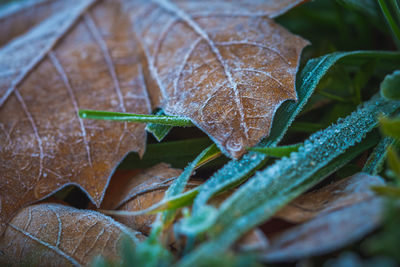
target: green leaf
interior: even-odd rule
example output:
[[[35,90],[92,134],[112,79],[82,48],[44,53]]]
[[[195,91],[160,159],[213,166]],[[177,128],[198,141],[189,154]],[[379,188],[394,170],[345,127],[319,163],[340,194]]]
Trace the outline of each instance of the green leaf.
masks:
[[[396,71],[391,74],[392,75],[387,75],[381,84],[381,93],[385,98],[393,100],[400,100],[400,70],[396,70]]]
[[[197,162],[195,166],[195,170],[196,169],[200,167],[217,158],[222,155],[222,153],[218,147],[214,144],[209,147],[209,149],[207,149],[206,153],[201,156],[201,157]]]
[[[327,165],[351,147],[360,142],[378,123],[376,117],[381,113],[390,114],[400,108],[400,102],[388,101],[380,97],[373,97],[370,101],[366,102],[350,115],[344,119],[340,119],[337,123],[312,135],[297,152],[291,154],[290,158],[283,158],[264,170],[255,174],[249,182],[242,186],[226,200],[221,204],[211,228],[207,232],[210,239],[181,260],[181,266],[189,266],[208,253],[223,253],[244,233],[271,217],[281,207],[320,181],[323,177],[315,178],[314,174]]]
[[[397,153],[393,147],[389,147],[387,151],[387,158],[388,164],[392,172],[394,173],[400,183],[400,159]]]
[[[385,117],[381,117],[379,121],[380,123],[380,127],[382,132],[386,135],[396,139],[400,139],[400,118],[396,118],[390,119]]]
[[[383,164],[386,158],[387,152],[387,148],[395,142],[392,138],[387,137],[382,139],[379,143],[374,149],[365,163],[362,171],[368,173],[372,175],[376,175],[381,172]]]
[[[173,127],[173,126],[158,124],[152,123],[150,123],[146,125],[146,131],[152,134],[159,142],[163,140]],[[166,115],[163,110],[158,110],[155,115],[161,116],[165,116]]]
[[[400,198],[400,189],[399,187],[391,186],[373,186],[372,189],[375,193],[380,194],[378,195],[394,198]]]
[[[296,145],[291,145],[275,147],[257,147],[249,148],[250,151],[259,152],[271,157],[276,157],[280,158],[281,157],[288,156],[293,152],[297,152],[301,144],[294,144]]]
[[[136,114],[125,113],[105,111],[89,110],[79,110],[79,117],[86,119],[105,120],[122,121],[142,123],[153,123],[171,126],[192,127],[193,123],[189,119],[182,117],[178,116],[158,115]]]

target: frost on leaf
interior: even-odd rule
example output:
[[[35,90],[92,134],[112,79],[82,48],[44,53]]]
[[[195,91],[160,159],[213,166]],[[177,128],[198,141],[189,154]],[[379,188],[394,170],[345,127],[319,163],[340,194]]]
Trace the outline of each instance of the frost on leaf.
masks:
[[[50,0],[23,0],[19,1],[2,1],[0,11],[0,46],[5,45],[9,40],[13,39],[19,35],[23,34],[28,30],[36,25],[48,17],[63,10],[70,9],[82,2],[81,0],[59,1]],[[32,16],[32,12],[34,12],[35,16]],[[87,5],[88,2],[82,4]]]
[[[150,168],[146,169],[135,175],[124,177],[124,174],[113,178],[107,190],[102,206],[103,209],[109,209],[121,211],[142,211],[158,203],[163,200],[165,193],[170,186],[183,171],[179,169],[171,168],[168,164],[160,163]],[[115,215],[114,218],[118,221],[134,229],[146,234],[150,232],[151,226],[157,215],[143,214],[142,215],[130,216],[123,216]],[[190,189],[199,185],[201,183],[197,180],[189,182],[186,186],[186,189]]]
[[[349,178],[344,179],[326,186],[322,188],[300,196],[286,206],[273,216],[293,223],[300,223],[311,219],[320,214],[364,201],[373,197],[374,193],[370,189],[371,186],[383,184],[383,180],[377,176],[372,176],[362,173],[360,173]]]
[[[238,158],[245,152],[245,148],[255,145],[264,137],[268,135],[275,112],[282,102],[297,99],[295,88],[295,76],[301,51],[307,42],[301,38],[292,34],[269,19],[301,1],[255,1],[255,6],[242,1],[208,1],[207,3],[195,1],[178,1],[156,0],[152,1],[136,0],[124,2],[130,10],[132,26],[139,41],[148,66],[147,76],[152,89],[150,95],[154,104],[163,108],[166,113],[188,117],[214,140],[224,152],[234,158]]]
[[[101,255],[115,262],[121,261],[119,252],[121,240],[127,235],[132,244],[144,239],[144,236],[138,232],[132,231],[108,217],[97,212],[86,210],[80,210],[57,204],[40,204],[38,205],[30,206],[20,211],[8,224],[3,236],[0,240],[0,265],[9,266],[89,266],[95,256]]]
[[[18,209],[47,196],[56,190],[68,184],[78,185],[85,190],[92,201],[98,206],[103,198],[110,174],[124,155],[130,151],[136,151],[142,155],[145,149],[146,135],[143,124],[83,120],[78,117],[78,109],[93,109],[148,114],[151,109],[143,79],[141,66],[137,57],[136,47],[129,20],[116,1],[108,0],[87,8],[89,1],[81,1],[79,5],[50,17],[19,38],[12,41],[0,50],[0,92],[2,97],[7,95],[0,107],[0,234],[4,228],[5,224]]]
[[[270,247],[267,249],[262,258],[268,262],[285,261],[293,261],[302,258],[306,258],[331,252],[358,240],[370,232],[378,226],[381,220],[383,207],[382,200],[373,194],[369,187],[376,185],[380,185],[384,183],[382,178],[375,176],[370,176],[364,173],[360,173],[328,186],[320,190],[306,194],[292,202],[290,209],[286,209],[279,217],[292,221],[296,221],[307,220],[303,224],[298,225],[285,231],[276,234],[270,238]],[[304,212],[304,216],[299,215]],[[309,220],[304,219],[308,216]]]

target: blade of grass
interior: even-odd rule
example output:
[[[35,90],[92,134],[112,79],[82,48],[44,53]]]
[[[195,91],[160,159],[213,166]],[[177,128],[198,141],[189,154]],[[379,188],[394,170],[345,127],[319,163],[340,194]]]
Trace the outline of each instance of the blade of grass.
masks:
[[[271,157],[276,157],[280,158],[281,157],[288,156],[293,152],[297,152],[301,144],[295,144],[293,145],[282,146],[276,147],[257,147],[249,148],[250,151],[259,152]]]
[[[372,175],[376,175],[381,172],[383,164],[384,164],[386,158],[387,152],[387,148],[395,142],[392,138],[386,137],[381,140],[370,155],[364,166],[362,171],[368,173]]]
[[[126,122],[151,123],[172,126],[188,127],[192,127],[193,123],[189,119],[182,117],[178,116],[158,115],[136,114],[125,113],[105,111],[91,110],[79,110],[79,116],[84,119],[105,120],[122,121]]]

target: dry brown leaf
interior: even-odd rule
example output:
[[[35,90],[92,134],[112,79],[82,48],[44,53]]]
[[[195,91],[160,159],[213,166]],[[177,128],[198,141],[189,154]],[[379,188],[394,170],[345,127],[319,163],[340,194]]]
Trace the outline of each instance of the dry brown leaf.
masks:
[[[150,88],[160,88],[149,92],[155,106],[161,106],[166,113],[188,117],[214,140],[225,153],[232,157],[239,158],[247,148],[253,146],[269,133],[272,119],[276,110],[285,100],[297,100],[295,88],[295,76],[301,51],[308,42],[290,33],[270,19],[302,1],[295,0],[277,1],[209,1],[125,0],[126,5],[131,11],[132,24],[148,64],[147,80],[153,79]]]
[[[377,227],[381,219],[383,204],[381,199],[373,195],[370,190],[370,186],[382,184],[383,180],[379,177],[361,173],[329,186],[325,189],[322,189],[315,193],[309,193],[302,197],[302,202],[303,206],[299,206],[297,210],[293,210],[295,215],[288,215],[290,210],[287,211],[284,217],[301,221],[305,217],[298,214],[306,207],[312,211],[311,216],[309,211],[305,211],[308,217],[312,219],[304,223],[274,235],[269,238],[270,242],[270,248],[263,254],[262,259],[268,262],[294,261],[299,259],[328,253],[347,245],[360,239]],[[314,206],[311,202],[315,200]],[[327,192],[332,189],[332,193]]]
[[[117,177],[113,177],[107,190],[101,208],[111,210],[119,209],[124,204],[132,199],[136,198],[138,195],[145,194],[149,192],[168,188],[175,179],[177,177],[181,174],[182,170],[173,168],[171,168],[169,164],[164,163],[160,163],[152,167],[138,172],[134,174],[131,173],[126,176],[121,175]]]
[[[375,176],[371,176],[361,173],[348,178],[344,179],[300,196],[279,211],[274,217],[279,218],[294,223],[301,223],[323,213],[358,203],[370,198],[375,194],[369,189],[373,185],[383,184],[382,178]]]
[[[88,266],[96,255],[101,255],[113,261],[119,261],[119,247],[123,234],[129,236],[134,243],[143,240],[144,236],[137,232],[132,231],[108,217],[97,212],[86,210],[80,210],[57,204],[38,204],[40,205],[29,206],[18,213],[8,225],[3,237],[0,241],[0,263],[10,266]]]
[[[80,0],[59,1],[53,0],[21,0],[19,1],[11,1],[0,8],[0,46],[2,46],[12,39],[24,33],[28,30],[48,17],[65,9],[68,9],[78,4]]]
[[[167,164],[161,163],[145,170],[123,183],[119,183],[118,180],[114,180],[107,191],[102,207],[110,209],[114,209],[122,211],[138,211],[146,209],[163,200],[165,192],[171,184],[180,174],[182,170],[172,168]],[[131,228],[140,231],[145,234],[148,234],[156,216],[153,214],[149,215],[145,214],[144,215],[130,216],[121,216],[115,215],[114,218],[118,221]],[[186,189],[190,189],[202,183],[197,180],[192,180],[187,184]]]
[[[6,223],[18,209],[47,196],[56,190],[69,184],[77,185],[87,192],[90,199],[99,207],[111,172],[128,151],[137,151],[142,155],[145,149],[146,135],[143,124],[81,120],[77,113],[80,108],[108,110],[137,113],[148,113],[151,109],[143,79],[129,20],[120,9],[118,1],[108,0],[88,8],[92,1],[81,1],[73,7],[51,17],[24,35],[8,44],[0,50],[0,96],[7,97],[0,109],[0,210],[0,235]]]

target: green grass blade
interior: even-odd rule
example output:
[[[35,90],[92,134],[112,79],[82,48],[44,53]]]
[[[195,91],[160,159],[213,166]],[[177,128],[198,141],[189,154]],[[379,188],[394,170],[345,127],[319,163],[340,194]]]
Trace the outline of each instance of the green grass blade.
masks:
[[[364,165],[362,171],[368,173],[372,175],[376,175],[381,172],[384,163],[386,158],[387,152],[387,148],[394,143],[394,139],[387,137],[381,140],[377,146],[376,146]]]
[[[391,171],[394,173],[398,181],[400,181],[400,158],[396,151],[393,147],[389,147],[387,153],[387,161]]]
[[[128,122],[147,123],[152,123],[171,126],[192,127],[193,123],[189,119],[182,117],[177,116],[159,115],[135,114],[115,112],[106,111],[90,110],[79,110],[79,116],[85,119],[104,120],[108,120]]]
[[[321,179],[315,179],[313,175],[326,166],[333,160],[344,153],[351,147],[362,141],[365,135],[377,125],[377,116],[381,113],[390,114],[400,108],[400,102],[392,102],[379,97],[375,97],[366,102],[350,115],[344,119],[340,119],[336,124],[329,127],[312,135],[296,153],[292,153],[290,158],[284,158],[276,162],[271,166],[255,175],[249,182],[242,186],[229,198],[223,202],[219,209],[215,211],[215,218],[207,232],[210,239],[184,258],[181,262],[181,266],[189,266],[208,253],[223,253],[244,233],[271,217],[278,209],[317,183]]]
[[[288,156],[293,152],[297,152],[301,144],[294,144],[296,145],[291,145],[275,147],[257,147],[249,148],[250,151],[259,152],[271,157],[276,157],[280,158],[281,157]]]

